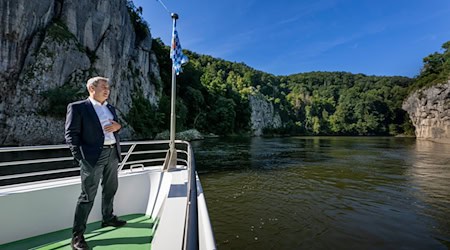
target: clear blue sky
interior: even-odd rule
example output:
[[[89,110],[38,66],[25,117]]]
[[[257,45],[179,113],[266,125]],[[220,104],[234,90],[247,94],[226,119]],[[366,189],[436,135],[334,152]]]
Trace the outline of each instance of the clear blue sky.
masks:
[[[181,45],[185,49],[234,62],[242,62],[258,70],[278,75],[287,75],[297,73],[315,71],[344,71],[369,75],[399,75],[413,77],[419,74],[423,57],[435,52],[441,52],[441,45],[450,39],[450,0],[287,0],[283,1],[251,0],[162,0],[170,11],[178,13],[180,17],[177,24]],[[134,0],[135,6],[143,6],[143,17],[148,22],[153,38],[160,37],[166,45],[170,44],[172,24],[170,16],[157,0]]]

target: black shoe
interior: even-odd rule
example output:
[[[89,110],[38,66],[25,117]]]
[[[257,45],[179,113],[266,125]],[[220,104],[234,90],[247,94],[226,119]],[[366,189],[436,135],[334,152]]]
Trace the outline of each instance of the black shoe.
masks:
[[[113,227],[120,227],[124,226],[127,222],[123,220],[118,219],[117,215],[116,217],[115,215],[111,220],[107,221],[102,221],[101,226],[102,227],[112,226]]]
[[[73,250],[88,250],[89,248],[88,244],[86,242],[82,233],[77,233],[79,234],[74,234],[73,238],[72,236],[71,246]]]

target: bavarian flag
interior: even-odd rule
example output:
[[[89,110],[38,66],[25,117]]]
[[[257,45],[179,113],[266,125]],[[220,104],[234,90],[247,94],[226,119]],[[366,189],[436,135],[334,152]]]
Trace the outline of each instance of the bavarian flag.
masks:
[[[174,22],[173,27],[172,40],[171,44],[170,59],[171,57],[173,64],[173,68],[178,76],[181,71],[182,73],[182,65],[186,64],[188,61],[188,57],[183,54],[180,42],[178,37],[178,33],[176,29],[176,22]]]

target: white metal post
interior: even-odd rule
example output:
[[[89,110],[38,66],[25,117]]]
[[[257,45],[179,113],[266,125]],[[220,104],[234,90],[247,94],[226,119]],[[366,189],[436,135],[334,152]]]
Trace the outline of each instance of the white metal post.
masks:
[[[172,65],[172,75],[171,98],[171,114],[170,135],[169,150],[166,156],[166,158],[164,164],[164,170],[168,170],[172,168],[175,168],[177,164],[177,154],[175,146],[176,124],[176,74],[175,69]],[[178,19],[178,15],[176,13],[172,13],[171,15],[173,22],[173,27],[176,27],[176,20]]]

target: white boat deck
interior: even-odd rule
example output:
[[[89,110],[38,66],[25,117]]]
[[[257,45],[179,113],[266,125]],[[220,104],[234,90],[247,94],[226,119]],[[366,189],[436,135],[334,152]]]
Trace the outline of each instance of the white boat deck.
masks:
[[[149,249],[150,243],[152,249],[182,249],[186,247],[187,242],[195,242],[193,249],[216,249],[208,213],[200,181],[194,170],[196,165],[190,160],[193,155],[191,147],[188,143],[182,142],[187,144],[188,149],[179,153],[187,155],[187,159],[177,159],[183,164],[174,166],[167,170],[163,170],[161,165],[150,165],[161,159],[137,160],[125,163],[126,158],[119,168],[119,188],[115,197],[114,213],[120,217],[129,215],[145,224],[133,223],[119,230],[104,230],[98,227],[101,217],[101,195],[97,195],[88,221],[91,225],[90,231],[86,232],[88,244],[92,243],[96,246],[105,245],[112,247],[106,249],[123,249],[125,243],[120,241],[120,238],[127,242],[127,249],[134,244],[147,244],[145,249]],[[4,186],[0,186],[0,204],[1,208],[0,219],[0,249],[25,249],[47,247],[51,249],[60,248],[51,246],[67,247],[67,243],[71,236],[71,230],[76,203],[81,189],[79,176],[52,179]],[[128,236],[133,229],[132,224],[139,228],[146,228],[147,232],[134,243]],[[133,149],[138,145],[149,145],[155,142],[137,142],[132,145],[127,155],[134,153]],[[140,151],[135,154],[141,154],[161,153],[161,150],[146,151]],[[13,165],[22,164],[28,164],[28,161],[15,161]],[[125,164],[131,164],[130,169],[122,169]],[[23,151],[21,147],[6,150]],[[97,244],[105,240],[113,244]],[[39,150],[43,147],[33,147],[33,150]],[[22,178],[21,174],[15,177]],[[102,194],[100,189],[97,194]],[[55,241],[55,235],[59,235]],[[113,247],[117,243],[119,247]]]

